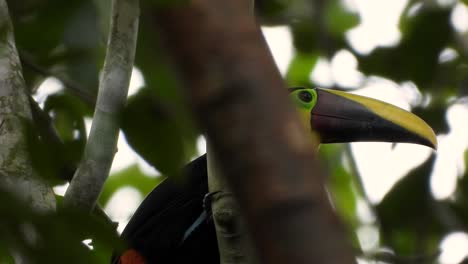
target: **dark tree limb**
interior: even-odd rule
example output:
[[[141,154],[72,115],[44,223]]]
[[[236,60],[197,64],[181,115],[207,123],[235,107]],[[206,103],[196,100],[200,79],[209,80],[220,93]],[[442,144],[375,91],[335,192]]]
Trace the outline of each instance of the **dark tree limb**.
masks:
[[[208,179],[208,187],[212,197],[210,206],[213,220],[215,226],[220,260],[220,264],[253,264],[258,263],[258,258],[254,249],[250,235],[246,229],[245,221],[242,216],[239,206],[231,191],[229,186],[216,161],[215,153],[211,153],[211,147],[210,140],[208,137],[207,142],[207,157]],[[249,10],[252,16],[254,15],[254,0],[245,0],[249,2]]]
[[[165,40],[168,49],[175,59],[199,125],[210,139],[213,151],[245,217],[261,262],[266,263],[312,263],[343,264],[356,262],[347,241],[342,227],[331,207],[324,186],[324,178],[314,155],[314,146],[307,131],[300,123],[292,107],[287,101],[287,92],[258,26],[248,12],[247,1],[192,0],[187,4],[180,4],[169,7],[154,6],[150,14]]]

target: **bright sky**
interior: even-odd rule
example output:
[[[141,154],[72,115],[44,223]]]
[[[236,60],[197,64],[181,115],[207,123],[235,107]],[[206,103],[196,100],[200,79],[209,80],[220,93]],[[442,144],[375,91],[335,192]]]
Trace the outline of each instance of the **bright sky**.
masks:
[[[434,152],[427,147],[409,144],[398,144],[394,147],[389,143],[352,143],[352,150],[369,199],[373,203],[379,202],[390,188],[411,169],[425,161]],[[341,50],[330,60],[320,59],[310,78],[319,84],[329,86],[334,82],[351,87],[364,87],[355,93],[379,99],[409,110],[411,106],[430,98],[424,97],[413,83],[395,83],[390,80],[373,76],[365,76],[358,71],[358,61],[350,51]],[[401,37],[397,24],[402,10],[407,4],[408,0],[342,0],[349,9],[359,13],[361,17],[361,24],[347,32],[347,37],[354,50],[359,53],[367,54],[377,47],[396,45]],[[463,156],[468,146],[468,104],[457,103],[450,107],[447,112],[447,119],[450,129],[447,135],[438,135],[439,143],[436,162],[431,179],[431,188],[436,199],[446,199],[451,197],[456,187],[456,180],[465,170]],[[264,27],[263,31],[281,73],[284,74],[294,53],[290,30],[286,27]],[[114,195],[105,209],[114,220],[125,223],[139,204],[142,198],[133,188],[124,188]],[[468,243],[468,235],[464,233],[453,233],[445,238],[441,246],[443,253],[440,258],[440,263],[458,263],[467,255]],[[156,171],[131,150],[121,134],[118,144],[118,150],[112,168],[113,173],[136,163],[148,174],[157,175]],[[378,231],[370,225],[365,225],[357,231],[363,249],[374,249],[378,244],[379,236]],[[468,8],[462,4],[457,4],[452,16],[452,22],[455,28],[461,32],[468,32]],[[40,103],[47,95],[64,88],[56,79],[48,78],[35,97]],[[144,79],[140,72],[134,69],[129,94],[133,94],[144,84]],[[358,208],[359,215],[366,219],[373,219],[371,213],[363,201]],[[204,140],[200,139],[197,145],[201,154],[205,152]],[[457,55],[448,49],[447,55],[440,60],[452,59]],[[451,4],[452,0],[433,0],[445,4]],[[66,187],[60,187],[56,190],[62,193]],[[89,129],[91,120],[86,122]],[[118,227],[121,231],[124,225]]]

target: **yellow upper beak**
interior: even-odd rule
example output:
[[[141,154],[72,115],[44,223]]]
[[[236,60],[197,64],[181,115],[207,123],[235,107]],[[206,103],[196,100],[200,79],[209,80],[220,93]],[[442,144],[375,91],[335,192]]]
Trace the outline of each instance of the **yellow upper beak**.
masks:
[[[402,142],[420,144],[428,146],[435,149],[437,148],[437,139],[431,127],[424,121],[415,115],[409,112],[385,102],[362,96],[334,90],[322,89],[316,89],[318,98],[317,103],[311,111],[311,125],[314,130],[318,132],[322,143],[366,141]]]

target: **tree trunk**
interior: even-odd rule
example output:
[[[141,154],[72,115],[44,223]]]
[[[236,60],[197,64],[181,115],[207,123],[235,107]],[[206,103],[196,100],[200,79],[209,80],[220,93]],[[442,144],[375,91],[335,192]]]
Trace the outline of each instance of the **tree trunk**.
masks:
[[[30,158],[26,139],[26,135],[33,132],[27,130],[32,128],[32,116],[28,96],[28,92],[22,74],[22,69],[14,40],[13,26],[10,19],[7,5],[5,0],[0,0],[0,187],[2,192],[9,192],[15,197],[31,206],[32,209],[38,213],[45,213],[54,211],[56,206],[54,193],[48,184],[41,180],[33,169],[32,162]],[[16,263],[32,263],[32,261],[26,257],[21,248],[15,247],[10,247],[11,251]],[[35,242],[35,234],[24,229],[19,235],[24,237]]]
[[[210,205],[213,219],[215,225],[217,237],[220,259],[221,264],[250,264],[259,263],[249,234],[246,229],[245,221],[242,217],[238,203],[235,199],[222,172],[220,171],[213,153],[211,151],[210,142],[208,138],[207,143],[207,152],[208,184],[209,190],[212,196]],[[249,4],[249,10],[254,17],[254,0],[246,0]]]
[[[51,188],[39,179],[33,170],[26,143],[26,130],[31,124],[32,118],[27,89],[22,74],[21,64],[19,59],[14,40],[13,27],[10,20],[7,6],[5,0],[0,0],[0,116],[0,180],[3,191],[7,190],[12,192],[23,200],[31,203],[32,207],[40,211],[51,211],[55,210],[55,198]]]
[[[207,136],[219,167],[226,178],[245,218],[260,261],[264,263],[312,263],[343,264],[356,262],[342,228],[330,205],[324,186],[324,178],[314,156],[314,146],[308,132],[300,123],[293,108],[288,102],[286,90],[259,28],[248,11],[246,1],[193,0],[172,5],[153,4],[151,14],[156,27],[160,29],[168,49],[175,59],[189,99],[200,126]]]

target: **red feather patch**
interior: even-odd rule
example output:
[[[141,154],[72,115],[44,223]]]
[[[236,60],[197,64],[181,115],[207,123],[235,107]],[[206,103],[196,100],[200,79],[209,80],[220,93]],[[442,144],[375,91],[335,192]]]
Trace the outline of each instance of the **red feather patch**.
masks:
[[[128,249],[130,250],[125,251],[123,255],[120,258],[120,264],[146,264],[146,261],[143,256],[140,255],[137,251],[133,249]]]

